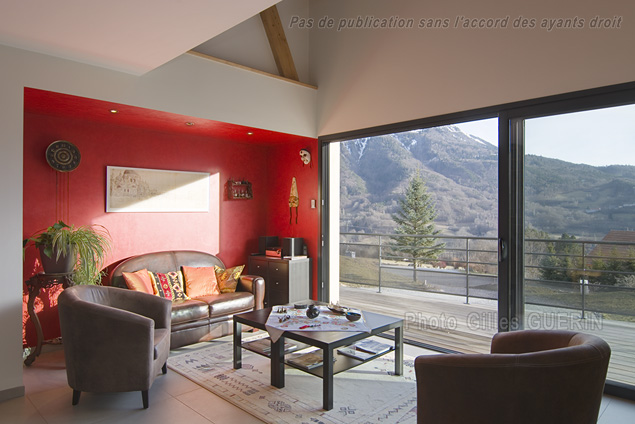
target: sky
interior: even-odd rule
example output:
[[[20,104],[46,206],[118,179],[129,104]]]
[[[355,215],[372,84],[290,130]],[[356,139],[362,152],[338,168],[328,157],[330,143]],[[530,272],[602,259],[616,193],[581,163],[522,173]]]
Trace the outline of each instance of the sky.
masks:
[[[525,121],[525,153],[563,160],[569,162],[586,164],[596,166],[617,165],[635,165],[635,105],[623,106],[530,119]],[[497,146],[497,120],[494,118],[455,125],[465,132],[481,138]]]

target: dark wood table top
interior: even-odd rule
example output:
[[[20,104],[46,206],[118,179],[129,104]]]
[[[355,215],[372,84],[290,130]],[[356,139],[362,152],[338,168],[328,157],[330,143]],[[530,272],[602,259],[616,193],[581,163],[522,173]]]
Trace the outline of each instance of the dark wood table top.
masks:
[[[371,329],[371,333],[363,332],[333,331],[285,331],[282,337],[287,337],[297,341],[303,342],[313,346],[322,348],[329,347],[333,348],[346,345],[369,336],[377,334],[399,327],[403,326],[403,319],[365,311],[361,311],[367,326]],[[234,315],[234,319],[239,323],[251,326],[262,330],[266,330],[266,322],[272,310],[272,307]]]

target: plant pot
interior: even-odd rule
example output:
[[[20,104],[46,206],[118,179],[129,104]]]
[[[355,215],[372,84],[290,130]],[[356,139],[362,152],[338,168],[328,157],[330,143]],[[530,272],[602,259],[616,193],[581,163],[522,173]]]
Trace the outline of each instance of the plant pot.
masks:
[[[57,251],[53,250],[52,258],[49,258],[44,252],[44,247],[40,245],[40,257],[43,269],[46,274],[62,274],[71,273],[74,269],[77,259],[77,255],[71,253],[73,249],[69,249],[69,254],[65,255],[63,253],[57,260]]]

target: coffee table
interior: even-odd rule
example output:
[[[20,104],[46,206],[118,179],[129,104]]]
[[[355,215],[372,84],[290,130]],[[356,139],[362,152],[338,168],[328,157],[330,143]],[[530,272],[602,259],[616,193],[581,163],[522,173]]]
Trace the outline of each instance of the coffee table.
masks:
[[[323,408],[330,411],[333,407],[333,379],[335,374],[349,369],[366,362],[358,359],[339,354],[335,349],[352,344],[362,339],[394,329],[394,347],[390,350],[395,352],[395,375],[403,375],[403,319],[383,315],[364,311],[363,315],[371,332],[305,331],[285,331],[281,337],[271,346],[271,351],[269,355],[271,362],[271,384],[278,388],[284,388],[285,378],[284,344],[286,338],[321,349],[323,353],[323,365],[309,370],[295,367],[303,371],[319,377],[323,379]],[[236,370],[242,367],[242,324],[266,331],[265,325],[272,308],[266,308],[258,310],[234,315],[233,320],[233,365]],[[335,354],[337,361],[332,361]],[[376,355],[371,360],[383,355]]]

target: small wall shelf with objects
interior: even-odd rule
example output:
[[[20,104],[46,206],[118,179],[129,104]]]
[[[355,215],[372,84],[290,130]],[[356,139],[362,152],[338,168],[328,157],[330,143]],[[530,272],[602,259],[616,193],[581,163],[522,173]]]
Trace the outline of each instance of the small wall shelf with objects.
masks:
[[[228,194],[228,198],[232,200],[242,200],[249,199],[253,198],[252,185],[250,182],[245,180],[237,181],[233,179],[229,179],[227,185]]]

